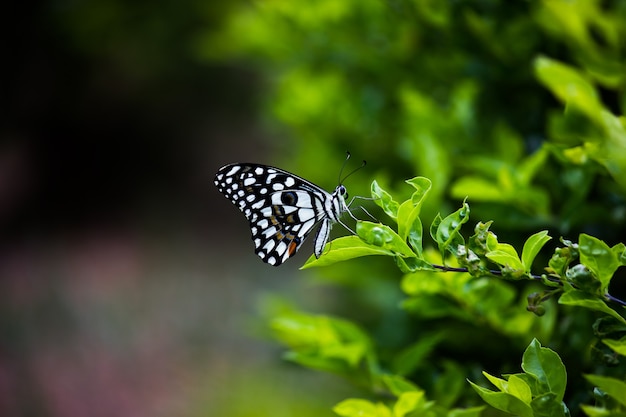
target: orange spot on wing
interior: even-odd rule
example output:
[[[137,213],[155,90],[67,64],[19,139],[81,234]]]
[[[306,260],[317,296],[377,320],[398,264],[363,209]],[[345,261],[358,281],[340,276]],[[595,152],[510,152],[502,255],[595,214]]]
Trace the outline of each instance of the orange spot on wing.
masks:
[[[288,247],[288,251],[290,258],[295,252],[297,247],[297,243],[295,241],[291,241],[291,242]]]

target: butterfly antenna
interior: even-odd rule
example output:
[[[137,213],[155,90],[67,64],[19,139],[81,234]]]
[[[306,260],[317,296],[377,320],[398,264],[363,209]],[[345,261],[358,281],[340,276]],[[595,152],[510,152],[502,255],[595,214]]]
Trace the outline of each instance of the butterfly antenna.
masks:
[[[343,163],[339,173],[338,181],[338,185],[342,183],[341,176],[344,169],[348,160],[351,158],[351,155],[349,151],[346,151],[346,158]]]
[[[365,167],[367,163],[365,160],[363,160],[361,165],[352,171],[343,178],[343,180],[340,180],[340,184],[342,184],[346,179],[359,170]]]

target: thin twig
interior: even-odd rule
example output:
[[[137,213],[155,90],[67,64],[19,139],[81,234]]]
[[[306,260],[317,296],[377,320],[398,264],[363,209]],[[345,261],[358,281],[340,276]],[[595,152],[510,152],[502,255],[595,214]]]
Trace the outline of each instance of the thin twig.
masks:
[[[469,272],[467,268],[452,267],[444,265],[431,264],[433,267],[440,270],[448,272]],[[604,296],[607,300],[613,302],[622,306],[626,308],[626,302],[611,295],[609,293],[605,293]],[[545,278],[550,281],[563,285],[559,278],[552,276],[547,276],[546,274]],[[498,276],[503,276],[502,271],[498,270],[487,270],[490,274]],[[545,276],[530,274],[527,276],[535,280],[543,280]]]

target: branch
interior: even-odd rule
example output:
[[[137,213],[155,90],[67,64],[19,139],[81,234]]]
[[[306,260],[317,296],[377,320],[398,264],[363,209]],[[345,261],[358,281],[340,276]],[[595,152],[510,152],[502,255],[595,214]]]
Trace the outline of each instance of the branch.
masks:
[[[433,267],[440,270],[448,272],[469,272],[467,268],[451,267],[444,265],[440,265],[432,264]],[[626,307],[626,302],[613,296],[608,293],[605,293],[604,296],[607,300],[613,302],[622,306],[622,307]],[[544,276],[549,280],[553,282],[558,283],[562,286],[562,281],[558,278],[551,276]],[[530,274],[527,276],[534,280],[543,281],[543,276],[539,275]],[[502,271],[498,270],[489,270],[488,272],[493,275],[502,276]]]

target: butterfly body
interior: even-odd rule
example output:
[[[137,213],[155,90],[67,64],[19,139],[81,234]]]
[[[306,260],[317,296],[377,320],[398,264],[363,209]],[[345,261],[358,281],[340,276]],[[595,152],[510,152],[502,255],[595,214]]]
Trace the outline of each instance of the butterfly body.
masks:
[[[321,223],[315,238],[314,251],[317,258],[321,255],[333,224],[340,221],[341,214],[349,209],[345,201],[347,195],[345,187],[341,184],[330,194],[309,181],[281,169],[264,165],[248,163],[236,163],[224,166],[218,170],[214,182],[220,192],[241,210],[249,222],[256,253],[264,262],[274,266],[278,266],[294,255],[317,224]]]

